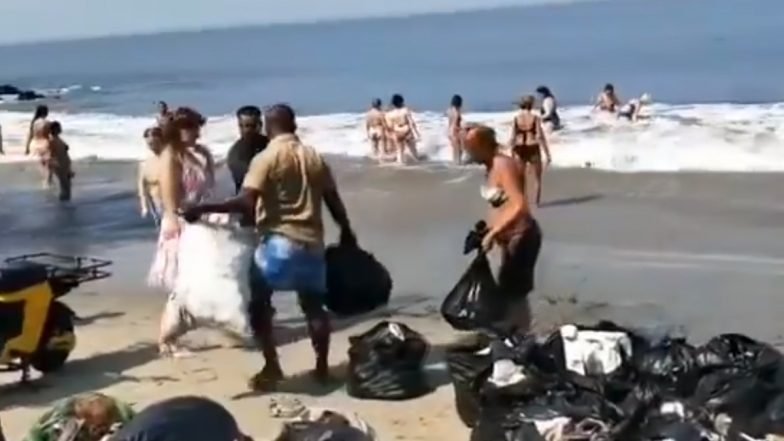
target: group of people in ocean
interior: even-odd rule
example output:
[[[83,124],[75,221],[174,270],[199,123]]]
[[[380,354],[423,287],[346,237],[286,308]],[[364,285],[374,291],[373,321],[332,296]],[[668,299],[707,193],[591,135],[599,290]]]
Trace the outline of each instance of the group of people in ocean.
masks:
[[[533,95],[525,95],[517,101],[517,111],[513,118],[511,134],[508,144],[514,156],[531,172],[536,190],[535,203],[539,205],[541,198],[541,181],[544,167],[553,161],[549,146],[548,135],[563,128],[556,99],[549,87],[543,85],[536,88],[539,104]],[[421,139],[414,114],[406,105],[402,95],[394,93],[386,110],[380,98],[373,99],[365,119],[365,132],[371,148],[371,156],[382,162],[395,159],[402,165],[406,158],[418,160],[417,142]],[[606,84],[597,98],[594,110],[608,113],[630,121],[636,121],[642,117],[641,109],[652,101],[649,94],[645,94],[622,105],[612,84]],[[455,94],[446,112],[447,124],[446,137],[452,149],[452,159],[455,164],[461,164],[465,161],[464,116],[464,101],[461,95]]]

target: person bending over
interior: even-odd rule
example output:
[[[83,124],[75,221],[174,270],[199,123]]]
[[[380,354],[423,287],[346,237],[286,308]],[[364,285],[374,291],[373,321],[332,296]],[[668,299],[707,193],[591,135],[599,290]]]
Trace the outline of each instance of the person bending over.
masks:
[[[528,296],[534,287],[534,270],[540,249],[542,237],[538,224],[531,213],[525,190],[525,172],[522,164],[502,152],[493,129],[480,125],[470,125],[465,132],[465,144],[467,153],[476,162],[484,166],[486,170],[486,181],[481,190],[482,196],[490,207],[486,223],[488,229],[482,241],[483,251],[488,252],[495,247],[500,248],[501,264],[498,276],[499,289],[507,304],[508,315],[505,321],[505,328],[510,332],[526,332],[530,326],[531,317]]]

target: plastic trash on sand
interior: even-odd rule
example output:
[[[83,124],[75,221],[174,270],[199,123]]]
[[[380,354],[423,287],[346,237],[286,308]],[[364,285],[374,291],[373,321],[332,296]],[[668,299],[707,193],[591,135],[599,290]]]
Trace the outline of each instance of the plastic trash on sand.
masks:
[[[241,227],[225,218],[212,217],[206,221],[184,225],[181,232],[179,258],[179,268],[171,300],[172,307],[166,309],[172,314],[185,314],[191,326],[217,326],[241,336],[251,335],[248,314],[248,307],[250,300],[249,271],[256,242],[253,230]],[[181,319],[178,317],[170,317],[174,322]]]
[[[349,338],[349,359],[347,389],[348,394],[356,398],[384,400],[404,400],[422,396],[433,390],[428,384],[424,368],[424,361],[430,346],[423,336],[402,323],[389,322],[383,321],[365,333]]]
[[[390,298],[393,282],[386,268],[371,254],[354,245],[347,245],[341,244],[328,247],[326,251],[327,277],[328,292],[325,299],[326,306],[332,312],[339,316],[350,316],[369,312],[387,304]]]

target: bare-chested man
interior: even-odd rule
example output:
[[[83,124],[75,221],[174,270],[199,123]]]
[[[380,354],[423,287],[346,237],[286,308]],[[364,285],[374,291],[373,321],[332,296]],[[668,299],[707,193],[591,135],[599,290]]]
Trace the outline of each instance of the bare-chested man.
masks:
[[[376,97],[371,103],[371,107],[368,111],[366,117],[366,135],[371,144],[373,157],[380,160],[389,153],[387,139],[386,135],[388,131],[382,107],[382,101]]]
[[[410,154],[415,161],[419,159],[416,147],[416,143],[421,137],[411,111],[406,107],[404,97],[399,94],[394,94],[391,100],[392,109],[388,110],[385,116],[390,138],[393,142],[396,151],[398,163],[403,164],[405,154],[404,150],[408,148]]]
[[[457,164],[462,164],[463,144],[461,133],[463,124],[462,112],[463,100],[460,95],[453,95],[450,106],[447,112],[448,120],[448,138],[453,150],[453,161]]]

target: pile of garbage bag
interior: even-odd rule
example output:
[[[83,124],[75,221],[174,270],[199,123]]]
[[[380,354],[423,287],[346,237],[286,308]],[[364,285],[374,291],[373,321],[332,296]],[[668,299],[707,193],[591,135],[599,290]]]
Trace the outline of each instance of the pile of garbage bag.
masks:
[[[471,441],[590,440],[674,440],[678,441],[727,440],[764,440],[784,433],[784,371],[781,367],[784,356],[772,346],[739,334],[725,334],[714,337],[702,346],[695,347],[684,338],[650,337],[608,322],[601,322],[593,326],[565,325],[544,339],[531,334],[507,337],[479,337],[471,343],[462,343],[447,348],[447,363],[454,389],[457,413],[465,425],[472,428]]]
[[[429,385],[424,367],[425,358],[429,350],[429,344],[422,335],[402,323],[383,321],[361,335],[349,337],[350,346],[348,354],[349,362],[348,370],[347,391],[350,396],[363,399],[390,400],[402,400],[420,397],[430,392],[434,389]]]

